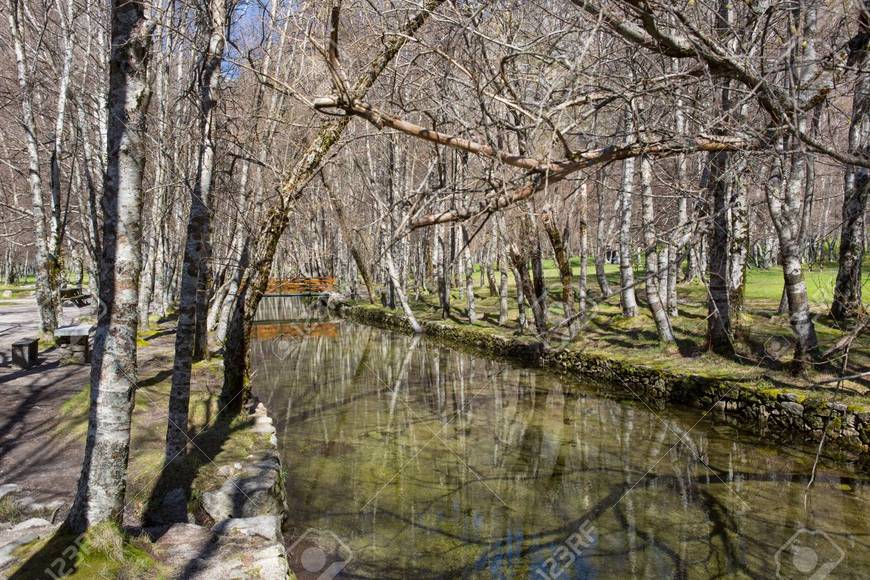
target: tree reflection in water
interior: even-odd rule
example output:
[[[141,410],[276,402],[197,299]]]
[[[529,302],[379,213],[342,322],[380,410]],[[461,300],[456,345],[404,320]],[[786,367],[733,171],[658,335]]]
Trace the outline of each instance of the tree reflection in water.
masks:
[[[823,465],[811,490],[805,494],[813,455],[741,440],[728,428],[701,421],[695,412],[652,413],[644,405],[607,399],[590,388],[543,373],[440,347],[434,343],[344,322],[301,322],[299,348],[283,361],[273,353],[267,331],[253,348],[255,390],[274,416],[285,460],[291,515],[286,532],[288,543],[309,528],[330,529],[352,548],[354,558],[344,573],[350,577],[389,578],[481,577],[544,578],[547,559],[585,521],[594,529],[593,544],[565,568],[565,578],[773,577],[777,550],[800,528],[823,529],[846,554],[834,577],[862,577],[870,562],[867,478],[845,469]]]

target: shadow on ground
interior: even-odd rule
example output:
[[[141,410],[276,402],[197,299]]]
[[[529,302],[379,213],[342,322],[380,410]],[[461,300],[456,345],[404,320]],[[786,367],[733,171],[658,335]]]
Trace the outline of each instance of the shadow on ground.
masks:
[[[214,462],[215,457],[223,451],[227,442],[234,433],[250,426],[251,421],[239,421],[236,417],[206,416],[207,427],[191,436],[191,442],[185,455],[176,458],[167,466],[163,468],[146,504],[142,527],[130,527],[123,530],[127,543],[137,538],[140,546],[156,541],[175,523],[187,523],[188,508],[191,504],[190,498],[197,495],[192,486],[203,468]],[[92,551],[81,548],[88,545],[87,535],[76,535],[63,525],[9,577],[15,579],[56,578],[84,571],[83,567],[93,556]],[[200,506],[193,505],[196,523],[213,524]],[[197,561],[208,557],[212,547],[210,542],[191,561],[189,568]],[[182,577],[196,570],[185,570]],[[120,565],[124,564],[122,557]]]

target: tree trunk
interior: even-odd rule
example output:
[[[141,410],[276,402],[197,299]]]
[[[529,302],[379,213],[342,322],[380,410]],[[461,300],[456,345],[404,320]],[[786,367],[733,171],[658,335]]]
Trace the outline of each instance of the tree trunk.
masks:
[[[783,145],[778,145],[777,150],[780,155],[780,162],[774,161],[774,170],[768,182],[767,193],[768,206],[779,241],[784,279],[784,290],[790,323],[796,342],[792,367],[795,372],[803,370],[809,358],[814,357],[817,352],[818,343],[810,308],[807,289],[802,270],[799,235],[802,196],[805,190],[806,169],[804,152],[798,151],[791,153],[790,173],[786,182],[782,179],[781,160],[785,155]]]
[[[91,368],[90,410],[84,462],[75,500],[66,520],[67,526],[77,533],[106,520],[120,524],[123,514],[131,421],[137,372],[136,347],[139,276],[141,268],[140,238],[141,234],[142,180],[144,170],[146,118],[150,95],[147,75],[151,33],[142,2],[126,0],[113,2],[111,37],[112,55],[110,63],[108,150],[102,205],[104,212],[100,297],[105,305],[98,322]]]
[[[747,194],[740,178],[746,166],[745,160],[741,160],[735,163],[731,172],[733,176],[730,180],[729,224],[731,229],[730,249],[729,254],[729,290],[732,321],[739,325],[739,317],[744,302],[746,261],[749,241],[749,212]]]
[[[553,218],[551,209],[548,204],[541,212],[541,222],[553,249],[556,263],[559,270],[562,289],[562,297],[565,319],[571,319],[574,314],[573,300],[572,275],[568,252],[562,240],[562,238]]]
[[[529,275],[528,262],[521,248],[508,238],[507,230],[503,216],[499,216],[498,224],[499,234],[506,247],[506,252],[512,265],[517,295],[518,313],[518,327],[519,333],[524,333],[527,324],[526,313],[526,303],[531,306],[536,327],[539,333],[546,332],[546,320],[539,301],[534,299],[535,292],[533,283]],[[520,240],[528,240],[528,213],[522,217]]]
[[[586,182],[581,184],[579,192],[579,221],[578,225],[579,235],[579,252],[580,268],[578,286],[578,313],[584,318],[587,311],[588,287],[588,226],[587,217],[588,211],[587,186]]]
[[[438,292],[441,315],[442,319],[448,319],[450,315],[450,287],[448,255],[447,247],[443,232],[443,226],[438,225],[435,232],[436,244],[436,271]]]
[[[498,290],[499,294],[499,313],[498,324],[502,326],[506,325],[508,321],[508,285],[509,281],[508,274],[508,266],[506,262],[506,256],[500,254],[497,263],[500,281]]]
[[[534,310],[539,313],[540,319],[544,328],[547,326],[548,310],[548,292],[543,271],[543,254],[536,228],[529,213],[524,216],[525,230],[527,234],[523,239],[528,241],[530,250],[530,257],[532,269],[533,292],[526,295],[533,297],[530,301]]]
[[[534,285],[529,272],[528,264],[522,254],[515,249],[510,250],[511,259],[518,277],[517,284],[518,288],[521,289],[518,293],[518,302],[521,294],[524,303],[527,297],[533,297],[528,301],[532,311],[536,329],[539,334],[544,334],[547,330],[547,323],[540,302],[534,299],[535,293]]]
[[[674,343],[674,337],[667,311],[663,303],[660,291],[659,260],[657,253],[657,241],[654,222],[654,201],[652,195],[652,168],[650,159],[644,155],[641,160],[642,216],[643,236],[645,248],[646,264],[646,296],[648,305],[661,341],[667,343]]]
[[[366,289],[369,296],[369,301],[372,305],[376,303],[376,295],[375,286],[371,275],[369,266],[361,248],[365,248],[364,241],[355,237],[354,233],[347,220],[343,205],[339,199],[335,196],[331,188],[326,187],[332,207],[337,219],[342,236],[345,239]],[[368,254],[367,249],[364,254]]]
[[[207,7],[208,46],[202,57],[200,73],[199,149],[197,177],[191,196],[191,205],[186,234],[174,359],[167,425],[165,461],[167,465],[176,457],[186,453],[188,437],[187,433],[192,361],[202,359],[208,348],[206,337],[201,336],[206,329],[210,244],[210,195],[215,152],[214,115],[227,25],[226,6],[224,0],[211,0]]]
[[[234,272],[234,268],[228,268],[225,276],[225,280],[220,285],[215,292],[214,297],[210,303],[208,313],[207,328],[210,333],[216,331],[223,306],[226,302],[230,290],[232,286],[232,275]]]
[[[476,320],[475,302],[473,272],[473,263],[470,250],[470,238],[466,227],[463,223],[461,227],[463,242],[463,257],[465,281],[466,298],[467,304],[467,316],[470,324],[474,324]]]
[[[387,244],[384,250],[384,257],[389,277],[397,297],[405,315],[412,329],[415,334],[421,334],[423,329],[418,322],[410,306],[403,288],[403,285],[393,259],[393,247],[389,242],[386,231],[384,231],[385,239],[388,239]],[[387,224],[382,220],[382,229],[386,230]]]
[[[706,176],[708,193],[711,199],[711,211],[707,261],[708,299],[707,338],[707,347],[714,352],[724,355],[734,355],[734,349],[732,338],[731,311],[731,292],[729,254],[732,249],[731,240],[729,185],[729,167],[731,163],[731,155],[727,152],[710,152]],[[730,31],[733,9],[728,0],[718,0],[718,9],[717,32],[721,43],[734,45],[727,38]],[[730,112],[731,106],[729,80],[723,77],[719,97],[718,112],[724,119]]]
[[[678,275],[685,248],[690,239],[688,201],[689,201],[687,168],[688,162],[687,155],[683,153],[676,156],[676,174],[679,191],[677,226],[672,235],[669,257],[667,291],[667,303],[668,313],[671,318],[678,316],[679,312],[679,305],[677,291]],[[682,92],[677,92],[675,108],[675,132],[681,136],[686,134],[685,100]],[[679,71],[679,62],[674,60],[672,69],[675,73]]]
[[[518,334],[524,334],[527,324],[526,309],[523,288],[523,282],[520,268],[513,267],[512,271],[514,278],[517,298],[518,314]]]
[[[500,282],[498,290],[499,298],[499,313],[498,324],[502,326],[506,325],[508,321],[508,272],[510,269],[509,260],[506,249],[509,243],[506,237],[506,230],[503,224],[504,216],[500,214],[493,217],[493,229],[494,252],[497,259],[496,263],[500,278]]]
[[[730,228],[729,230],[727,206],[728,202],[727,167],[729,154],[725,152],[709,153],[708,162],[707,188],[712,201],[712,212],[710,224],[707,265],[708,291],[707,347],[714,352],[725,355],[732,355],[734,350],[731,338],[731,323],[728,258]]]
[[[32,89],[19,22],[20,14],[20,0],[9,0],[8,20],[14,48],[20,94],[22,114],[21,121],[24,129],[28,158],[28,173],[35,233],[36,259],[36,299],[39,311],[41,332],[53,340],[54,331],[57,327],[60,312],[59,287],[62,267],[59,253],[60,247],[55,248],[52,241],[57,239],[55,232],[46,230],[46,218],[43,200],[43,190],[40,166],[39,144],[36,125],[33,114]],[[55,224],[53,217],[48,222]]]
[[[620,203],[619,210],[620,222],[619,239],[620,277],[620,299],[623,316],[632,317],[637,316],[637,304],[634,286],[634,278],[632,262],[632,240],[631,235],[633,194],[635,174],[635,158],[628,158],[623,161],[623,173],[619,196]],[[631,111],[626,109],[625,116],[626,133],[631,136],[634,132]]]
[[[802,271],[801,256],[803,222],[806,202],[808,172],[806,151],[800,150],[800,143],[795,142],[789,149],[789,177],[784,187],[771,187],[778,180],[782,182],[781,170],[770,179],[767,198],[772,220],[780,242],[784,280],[784,291],[786,295],[790,322],[796,341],[792,367],[795,372],[802,371],[809,359],[817,354],[817,338],[811,314],[807,290]],[[816,9],[811,4],[801,0],[792,8],[793,28],[803,25],[802,34],[803,42],[795,44],[792,49],[786,86],[796,89],[795,94],[805,99],[806,88],[814,76],[816,56],[814,42],[816,23]],[[797,128],[804,133],[807,129],[807,120],[805,112],[795,112]],[[776,143],[780,164],[785,159],[783,139]]]
[[[831,317],[840,322],[845,322],[857,317],[862,309],[862,291],[861,271],[864,252],[864,217],[870,185],[870,169],[850,164],[845,171],[838,271],[831,310]],[[849,153],[867,156],[870,151],[870,58],[866,57],[870,38],[870,0],[862,0],[859,11],[859,32],[850,43],[848,63],[856,72],[849,135]]]

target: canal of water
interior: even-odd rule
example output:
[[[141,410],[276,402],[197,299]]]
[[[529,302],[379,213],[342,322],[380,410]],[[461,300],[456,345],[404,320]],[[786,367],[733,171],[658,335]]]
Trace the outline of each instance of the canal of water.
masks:
[[[271,314],[257,324],[253,349],[254,389],[274,417],[285,467],[290,511],[284,534],[298,578],[752,578],[867,578],[870,573],[870,477],[822,460],[810,487],[814,453],[771,446],[687,411],[654,412],[639,402],[613,400],[598,393],[594,386],[448,348],[426,338],[414,338],[339,320],[319,319],[306,308],[271,304]]]

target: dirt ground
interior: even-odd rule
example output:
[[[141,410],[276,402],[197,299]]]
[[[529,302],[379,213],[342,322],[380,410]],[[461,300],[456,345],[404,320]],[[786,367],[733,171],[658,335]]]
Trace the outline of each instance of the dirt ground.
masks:
[[[62,500],[66,509],[71,505],[81,468],[84,452],[88,402],[80,396],[70,400],[88,386],[90,365],[66,364],[57,348],[40,349],[38,364],[27,371],[11,365],[11,344],[18,339],[38,336],[38,316],[34,298],[3,300],[0,304],[0,485],[10,483],[19,485],[22,493],[41,503]],[[133,450],[128,468],[128,494],[125,522],[135,526],[150,491],[161,472],[169,389],[175,338],[175,320],[164,320],[141,332],[138,350],[138,377],[131,446]],[[210,362],[195,365],[191,379],[193,429],[201,411],[196,405],[204,398],[216,400],[220,390],[220,368]],[[91,308],[64,307],[62,325],[94,321]]]
[[[87,385],[90,366],[85,365],[61,364],[61,353],[55,348],[40,351],[38,364],[27,371],[11,365],[11,344],[19,339],[38,337],[38,315],[35,300],[31,297],[4,301],[0,307],[0,417],[0,484],[15,483],[21,486],[23,492],[39,501],[63,500],[67,504],[72,499],[80,470],[84,451],[83,441],[69,439],[55,432],[62,403]],[[91,314],[90,308],[64,307],[61,324],[72,324]]]
[[[124,528],[128,535],[121,559],[113,546],[105,559],[97,549],[93,558],[76,554],[77,577],[174,577],[163,573],[167,566],[166,556],[150,536],[156,528],[143,532],[145,510],[157,505],[152,515],[166,509],[166,489],[189,486],[193,495],[212,488],[221,468],[227,469],[250,455],[258,438],[246,428],[254,424],[246,418],[212,429],[218,422],[218,401],[222,379],[222,359],[218,356],[194,364],[191,377],[190,432],[192,442],[188,453],[178,459],[178,469],[165,469],[164,454],[168,402],[175,337],[175,319],[153,320],[147,329],[141,329],[137,340],[138,373],[131,433],[131,447],[124,512]],[[90,367],[66,362],[56,348],[41,350],[39,364],[25,371],[11,365],[11,343],[19,339],[38,336],[36,303],[32,298],[0,301],[0,484],[16,484],[22,489],[14,494],[44,505],[60,501],[63,505],[50,513],[38,514],[56,524],[61,521],[72,503],[83,460],[89,401],[87,389]],[[70,538],[61,535],[46,542],[31,542],[27,551],[18,552],[10,565],[8,557],[0,571],[0,577],[12,569],[28,577],[31,570],[41,570],[67,555]],[[89,309],[65,308],[61,324],[84,323],[94,320]],[[10,526],[32,516],[32,512],[8,514]],[[18,530],[8,530],[10,542],[0,543],[0,563],[3,549],[13,544]],[[232,555],[243,569],[250,564],[247,553]],[[225,553],[212,555],[216,567],[224,566]],[[199,559],[200,549],[184,556]]]

